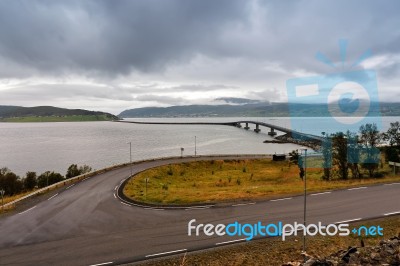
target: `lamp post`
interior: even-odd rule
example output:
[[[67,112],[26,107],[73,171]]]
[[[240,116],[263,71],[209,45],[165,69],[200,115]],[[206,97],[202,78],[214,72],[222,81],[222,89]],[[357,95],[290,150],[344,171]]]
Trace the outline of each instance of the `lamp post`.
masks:
[[[306,201],[307,195],[307,181],[306,177],[307,173],[307,149],[301,149],[301,151],[304,151],[304,222],[303,224],[305,228],[306,226],[306,207],[307,199]],[[304,230],[303,235],[303,253],[307,252],[306,251],[306,233]]]
[[[197,136],[195,136],[195,158],[197,155]]]
[[[131,177],[133,173],[132,170],[132,147],[131,142],[129,142],[130,150],[130,177]]]

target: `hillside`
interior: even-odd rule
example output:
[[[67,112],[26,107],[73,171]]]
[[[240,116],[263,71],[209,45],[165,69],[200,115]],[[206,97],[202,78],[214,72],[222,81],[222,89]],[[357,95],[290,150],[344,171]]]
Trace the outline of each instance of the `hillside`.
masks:
[[[100,121],[117,120],[117,117],[109,113],[102,112],[96,111],[92,111],[81,109],[71,109],[61,108],[50,106],[27,107],[15,106],[0,106],[0,122],[52,122],[85,121]]]
[[[286,103],[256,103],[254,104],[232,105],[227,104],[221,105],[192,105],[182,106],[160,107],[149,107],[126,110],[120,113],[119,117],[123,118],[136,117],[246,117],[287,117],[291,116],[291,113],[299,117],[313,117],[324,116],[324,111],[326,108],[324,104],[303,104],[299,103],[290,105]],[[380,103],[380,111],[382,116],[400,116],[400,103]],[[379,113],[375,105],[370,105],[375,107],[371,108],[372,113]],[[344,108],[351,110],[352,106],[350,102],[347,107],[345,102]],[[289,112],[289,108],[291,108],[291,112]]]

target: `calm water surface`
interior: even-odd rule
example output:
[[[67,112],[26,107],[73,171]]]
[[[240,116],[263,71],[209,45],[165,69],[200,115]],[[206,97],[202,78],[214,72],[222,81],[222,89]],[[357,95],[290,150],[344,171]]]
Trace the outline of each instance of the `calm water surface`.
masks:
[[[226,126],[192,125],[144,125],[110,122],[69,122],[67,123],[0,123],[0,167],[6,166],[19,175],[24,175],[26,171],[35,171],[39,173],[49,170],[53,170],[65,174],[67,168],[71,163],[87,164],[97,169],[129,161],[129,146],[128,142],[132,142],[132,156],[133,160],[167,156],[179,156],[181,147],[185,148],[184,155],[193,155],[195,138],[197,135],[197,154],[260,154],[287,153],[300,147],[293,144],[264,144],[264,140],[272,138],[267,135],[267,128],[261,128],[261,133],[257,134],[251,130],[247,130]],[[304,131],[311,133],[329,132],[329,124],[324,123],[324,118],[296,118],[304,120]],[[140,118],[135,121],[171,121],[175,122],[198,121],[225,122],[243,120],[243,118],[159,118],[147,119]],[[290,128],[290,118],[245,118],[249,120],[264,121]],[[400,121],[400,117],[384,117],[383,122],[383,129],[388,128],[389,122]]]

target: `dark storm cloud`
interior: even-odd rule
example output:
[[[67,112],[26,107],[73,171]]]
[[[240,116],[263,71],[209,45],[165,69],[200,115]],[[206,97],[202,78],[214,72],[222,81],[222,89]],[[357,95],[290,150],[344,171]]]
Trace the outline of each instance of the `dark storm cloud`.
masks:
[[[397,13],[400,8],[399,1],[385,1],[385,5],[376,1],[239,1],[226,0],[180,1],[176,0],[166,1],[147,0],[142,1],[31,1],[0,1],[0,58],[17,65],[21,71],[26,71],[28,75],[40,72],[62,75],[72,72],[88,75],[98,74],[114,76],[120,74],[126,74],[133,70],[148,72],[162,71],[166,66],[188,62],[195,54],[203,54],[212,58],[249,58],[261,60],[280,61],[288,69],[304,68],[317,69],[321,66],[312,56],[320,49],[335,61],[340,60],[337,43],[338,38],[350,38],[349,59],[353,60],[365,50],[371,47],[376,53],[399,52],[399,31],[400,19]],[[24,75],[16,70],[12,72],[3,70],[0,74],[17,76]]]
[[[133,69],[147,71],[163,68],[169,62],[179,62],[199,51],[205,44],[212,41],[229,24],[246,17],[246,8],[241,1],[226,0],[222,1],[161,1],[144,1],[0,1],[0,54],[5,59],[18,62],[22,66],[51,72],[56,71],[61,72],[78,71],[97,72],[113,74],[126,73]]]

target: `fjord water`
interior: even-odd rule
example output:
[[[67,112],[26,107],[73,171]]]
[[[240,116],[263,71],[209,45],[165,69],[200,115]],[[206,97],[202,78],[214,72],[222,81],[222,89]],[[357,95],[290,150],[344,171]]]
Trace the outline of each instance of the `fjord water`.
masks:
[[[258,134],[253,131],[254,126],[248,131],[236,127],[211,125],[153,125],[110,122],[62,122],[58,123],[0,123],[0,167],[7,167],[21,176],[27,171],[35,171],[39,173],[49,170],[64,174],[71,163],[87,164],[97,169],[129,161],[129,146],[128,142],[132,142],[132,160],[146,159],[167,156],[180,156],[182,146],[184,150],[184,155],[194,155],[195,135],[197,139],[197,155],[216,154],[263,154],[286,153],[301,147],[293,144],[281,144],[263,143],[264,140],[273,139],[267,135],[267,129],[261,127],[262,132]],[[241,118],[149,118],[131,119],[137,121],[178,122],[226,122],[244,120],[262,121],[290,128],[290,118]],[[329,133],[329,124],[324,123],[325,118],[296,118],[304,120],[304,131],[312,133],[325,131]],[[389,126],[389,122],[398,121],[399,117],[383,117],[383,130]]]

